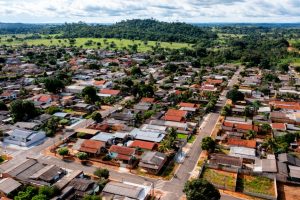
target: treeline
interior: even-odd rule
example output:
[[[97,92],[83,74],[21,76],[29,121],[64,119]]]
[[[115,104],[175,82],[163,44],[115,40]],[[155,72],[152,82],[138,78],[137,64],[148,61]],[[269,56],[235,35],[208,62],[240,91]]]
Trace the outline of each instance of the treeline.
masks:
[[[81,38],[85,37],[102,38],[118,38],[134,40],[152,41],[181,42],[194,43],[199,40],[212,40],[217,38],[217,34],[208,27],[199,27],[184,23],[176,22],[172,23],[162,22],[152,19],[147,19],[143,20],[137,19],[132,20],[126,20],[112,25],[88,24],[82,22],[76,23],[67,23],[60,25],[44,25],[22,24],[0,24],[0,34],[34,33],[53,34],[60,34],[55,37],[58,38]]]
[[[89,25],[81,22],[79,23],[67,23],[61,26],[56,26],[42,31],[49,34],[58,33],[63,33],[58,37],[65,38],[91,37],[100,38],[117,38],[137,40],[150,41],[182,42],[194,43],[200,39],[213,39],[217,38],[217,34],[213,32],[208,28],[203,27],[203,28],[194,26],[190,24],[175,22],[173,23],[161,22],[151,19],[142,20],[138,19],[122,21],[118,23],[111,25]]]
[[[14,23],[0,23],[0,34],[19,34],[34,33],[38,33],[44,28],[48,27],[50,25],[44,25],[32,24]]]

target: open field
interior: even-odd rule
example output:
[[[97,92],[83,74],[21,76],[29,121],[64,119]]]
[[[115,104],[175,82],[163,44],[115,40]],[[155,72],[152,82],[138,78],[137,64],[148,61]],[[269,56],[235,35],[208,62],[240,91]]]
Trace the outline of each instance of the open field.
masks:
[[[140,40],[117,39],[115,38],[111,39],[99,38],[76,38],[75,40],[74,46],[81,47],[87,49],[95,49],[99,48],[104,49],[121,49],[125,47],[127,48],[135,44],[138,45],[138,52],[144,52],[149,50],[153,47],[159,42],[160,47],[173,49],[186,48],[191,48],[192,44],[184,43],[178,43],[149,41],[146,43]],[[0,45],[17,46],[25,44],[30,45],[60,46],[64,46],[69,47],[71,45],[68,39],[49,39],[44,36],[40,39],[22,39],[26,36],[24,35],[16,35],[17,39],[11,38],[11,35],[1,35]],[[13,41],[9,40],[13,39]]]
[[[255,176],[243,175],[239,175],[238,182],[238,189],[241,190],[243,191],[241,192],[247,192],[266,195],[272,196],[275,196],[274,180],[264,177]]]
[[[226,172],[224,171],[207,168],[206,168],[203,174],[203,178],[215,185],[221,187],[225,187],[225,188],[230,190],[235,191],[237,175],[236,173]]]

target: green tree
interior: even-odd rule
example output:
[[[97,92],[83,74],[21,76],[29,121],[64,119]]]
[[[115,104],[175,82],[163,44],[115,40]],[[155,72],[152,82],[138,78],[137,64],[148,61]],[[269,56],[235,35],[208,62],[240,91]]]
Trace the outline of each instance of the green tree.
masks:
[[[7,106],[6,105],[3,101],[0,101],[0,110],[8,110]]]
[[[15,122],[23,120],[30,119],[36,116],[37,116],[38,112],[34,105],[31,101],[15,100],[10,105],[10,112]]]
[[[261,125],[261,129],[262,133],[266,134],[271,131],[271,126],[269,124],[265,123]]]
[[[48,107],[45,111],[46,113],[52,115],[57,112],[60,112],[61,110],[59,107],[55,106],[52,106]]]
[[[48,92],[57,93],[65,87],[63,81],[57,78],[51,77],[44,79],[44,81],[45,87]]]
[[[219,191],[210,183],[204,179],[193,179],[195,180],[188,181],[185,183],[183,191],[186,195],[187,196],[187,200],[219,200],[221,197]]]
[[[244,94],[236,89],[233,89],[229,91],[228,92],[226,96],[227,98],[232,100],[233,102],[240,101],[244,100]]]
[[[57,117],[53,117],[51,118],[47,121],[47,122],[45,126],[46,135],[50,137],[51,136],[55,135],[55,134],[57,131],[59,124],[59,119]]]
[[[97,91],[95,87],[91,86],[89,86],[85,87],[82,91],[82,97],[84,98],[85,102],[89,103],[93,103],[97,101],[98,100]]]
[[[246,135],[246,139],[250,140],[251,139],[255,138],[257,134],[255,131],[251,130],[247,131]]]
[[[227,104],[228,105],[226,105],[222,108],[221,113],[222,116],[226,116],[230,115],[231,111],[231,106]]]
[[[49,199],[46,195],[40,194],[39,194],[35,196],[30,200],[48,200]]]
[[[92,113],[91,118],[98,123],[102,122],[103,120],[102,116],[98,111],[97,113],[96,111]]]
[[[32,186],[27,186],[24,191],[22,191],[18,192],[18,195],[14,197],[14,200],[31,200],[36,194],[37,196],[38,190],[38,189]]]
[[[67,147],[62,147],[57,150],[58,154],[64,157],[65,156],[69,154],[69,151]]]
[[[57,195],[59,194],[59,189],[55,186],[41,186],[38,191],[39,194],[41,195],[45,195],[48,199],[52,198]]]
[[[78,152],[76,155],[77,158],[81,160],[87,160],[88,158],[88,154],[84,152]]]
[[[206,137],[202,139],[201,148],[204,150],[210,151],[214,151],[216,144],[214,140],[210,137]]]
[[[108,179],[109,177],[109,171],[106,169],[97,168],[94,172],[94,175],[100,178]]]

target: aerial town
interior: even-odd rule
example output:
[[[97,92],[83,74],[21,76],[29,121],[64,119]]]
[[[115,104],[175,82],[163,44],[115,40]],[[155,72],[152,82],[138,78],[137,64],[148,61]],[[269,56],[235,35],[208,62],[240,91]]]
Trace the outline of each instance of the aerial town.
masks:
[[[0,193],[3,199],[101,199],[134,199],[138,200],[155,199],[183,199],[186,188],[186,182],[193,179],[204,178],[223,193],[241,199],[267,199],[274,200],[287,191],[292,192],[300,182],[300,103],[296,100],[299,96],[300,75],[290,66],[287,72],[277,71],[275,76],[273,71],[256,67],[248,68],[240,64],[225,64],[212,67],[194,67],[192,63],[184,61],[169,62],[166,57],[155,54],[99,49],[90,49],[32,46],[12,50],[4,47],[0,49],[1,65],[0,123],[1,137]]]

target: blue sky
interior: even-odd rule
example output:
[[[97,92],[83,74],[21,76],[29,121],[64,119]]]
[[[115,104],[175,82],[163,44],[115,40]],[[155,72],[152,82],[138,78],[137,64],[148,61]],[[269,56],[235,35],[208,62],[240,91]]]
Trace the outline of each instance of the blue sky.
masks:
[[[75,22],[82,21],[92,23],[111,23],[126,19],[141,18],[154,18],[163,21],[173,21],[196,22],[204,23],[209,22],[300,22],[300,0],[0,0],[0,22],[7,22],[40,23],[52,23]]]

